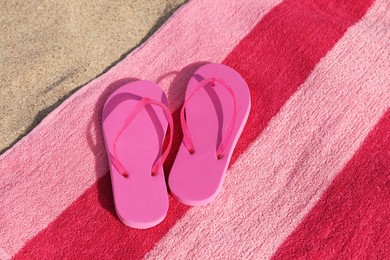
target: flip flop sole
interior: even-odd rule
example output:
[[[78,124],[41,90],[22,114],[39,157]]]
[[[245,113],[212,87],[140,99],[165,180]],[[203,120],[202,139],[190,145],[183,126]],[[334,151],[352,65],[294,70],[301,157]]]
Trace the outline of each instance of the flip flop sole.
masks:
[[[159,223],[165,218],[168,208],[168,197],[164,174],[162,166],[156,176],[152,176],[151,171],[152,166],[161,153],[164,138],[168,123],[161,109],[148,103],[126,128],[121,135],[117,143],[117,156],[128,173],[128,178],[122,176],[110,161],[110,170],[114,201],[116,212],[120,220],[130,227],[142,229],[153,227]],[[159,86],[149,81],[137,81],[126,84],[115,91],[107,100],[104,107],[102,120],[103,132],[107,154],[110,159],[114,153],[113,146],[115,138],[128,116],[140,100],[145,97],[159,101],[167,106],[167,98]]]
[[[210,78],[222,79],[233,90],[236,101],[236,119],[231,138],[226,148],[225,155],[221,160],[217,158],[216,151],[219,145],[227,133],[228,126],[233,117],[233,99],[229,92],[217,82],[215,87],[207,85],[196,93],[186,107],[186,120],[188,128],[191,134],[192,140],[195,150],[194,154],[189,153],[183,142],[180,147],[171,171],[169,177],[169,186],[172,194],[182,203],[193,206],[203,205],[212,201],[217,195],[222,185],[223,180],[235,146],[244,127],[248,117],[250,109],[250,96],[249,89],[245,81],[238,72],[227,66],[219,64],[206,64],[198,69],[191,78],[188,84],[186,92],[186,99],[196,90],[202,80]]]

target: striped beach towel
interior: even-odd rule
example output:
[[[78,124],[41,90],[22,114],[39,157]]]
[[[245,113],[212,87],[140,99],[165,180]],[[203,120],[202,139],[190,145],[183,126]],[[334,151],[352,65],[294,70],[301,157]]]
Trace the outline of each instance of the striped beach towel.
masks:
[[[279,0],[213,1],[197,0],[185,4],[145,43],[108,71],[83,87],[66,100],[25,137],[0,156],[0,259],[270,259],[390,259],[390,2],[385,0]],[[221,193],[212,204],[200,207],[187,207],[170,197],[170,207],[166,219],[156,227],[146,230],[130,229],[116,218],[101,129],[101,111],[106,98],[118,87],[135,79],[145,79],[157,82],[165,91],[178,126],[178,117],[188,79],[197,68],[208,62],[219,62],[232,67],[246,79],[251,91],[252,108],[247,124],[235,150]],[[165,166],[168,172],[174,159],[175,148]],[[181,138],[180,129],[175,130],[176,150]]]

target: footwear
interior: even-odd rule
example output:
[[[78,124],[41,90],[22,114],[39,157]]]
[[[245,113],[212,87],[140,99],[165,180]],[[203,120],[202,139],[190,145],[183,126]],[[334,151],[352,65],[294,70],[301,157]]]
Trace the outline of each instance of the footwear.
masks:
[[[114,201],[117,215],[122,222],[130,227],[142,229],[153,227],[158,224],[165,218],[168,208],[168,197],[164,174],[162,165],[171,147],[173,132],[173,121],[167,105],[167,98],[159,86],[149,81],[136,81],[125,85],[116,90],[107,100],[104,106],[102,118],[103,131],[106,149],[108,155]],[[162,154],[162,147],[168,124],[170,128],[170,141],[167,148]]]
[[[185,101],[181,113],[181,121],[183,132],[183,140],[169,176],[169,186],[172,193],[180,202],[193,206],[203,205],[212,201],[216,196],[221,186],[235,146],[247,120],[250,109],[250,95],[248,87],[245,81],[238,72],[227,66],[219,64],[208,64],[199,68],[192,76],[187,87]]]

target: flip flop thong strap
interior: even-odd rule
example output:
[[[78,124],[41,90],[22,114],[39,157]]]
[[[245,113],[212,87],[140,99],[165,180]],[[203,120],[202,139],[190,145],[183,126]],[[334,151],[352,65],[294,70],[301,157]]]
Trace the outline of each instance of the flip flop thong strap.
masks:
[[[163,164],[171,148],[172,143],[173,139],[173,120],[169,109],[162,103],[158,101],[145,97],[138,102],[129,115],[126,119],[123,125],[120,129],[114,140],[113,149],[113,154],[110,159],[114,166],[123,177],[128,177],[128,173],[123,165],[120,161],[117,155],[117,144],[119,139],[121,135],[124,131],[135,118],[139,113],[145,106],[146,104],[155,105],[159,107],[163,110],[165,116],[169,124],[170,132],[169,141],[168,145],[165,150],[157,160],[156,160],[151,169],[151,175],[157,175],[158,171]]]
[[[186,107],[195,94],[201,89],[205,87],[210,84],[212,87],[216,87],[216,82],[220,83],[228,92],[231,96],[233,100],[233,115],[227,130],[227,134],[223,139],[217,149],[216,154],[218,159],[222,159],[225,154],[225,150],[228,144],[232,137],[233,131],[235,124],[237,114],[236,101],[236,97],[234,92],[230,86],[222,80],[217,78],[208,78],[203,80],[202,80],[192,93],[188,97],[185,101],[181,110],[181,114],[180,116],[183,134],[183,142],[187,150],[191,154],[195,152],[195,148],[193,144],[191,136],[185,117],[185,111]]]

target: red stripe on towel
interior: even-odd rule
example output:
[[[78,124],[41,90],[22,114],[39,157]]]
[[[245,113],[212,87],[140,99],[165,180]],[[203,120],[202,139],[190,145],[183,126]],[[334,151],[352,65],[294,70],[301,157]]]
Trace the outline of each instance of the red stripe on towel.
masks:
[[[373,2],[373,0],[342,1],[334,0],[299,1],[295,0],[287,0],[273,9],[261,22],[233,51],[225,60],[224,63],[236,69],[246,79],[251,91],[252,110],[242,137],[241,137],[233,157],[233,162],[254,141],[266,126],[270,120],[304,81],[317,63],[334,45],[343,35],[348,28],[361,19]]]
[[[343,4],[343,8],[339,9],[337,0],[318,3],[318,13],[313,14],[310,1],[306,3],[296,0],[287,0],[272,10],[240,43],[223,62],[239,71],[247,81],[250,87],[252,98],[252,110],[246,127],[233,156],[232,163],[245,151],[248,146],[261,132],[270,120],[287,100],[304,81],[316,64],[333,46],[342,36],[349,26],[358,21],[367,10],[372,1],[368,0],[352,1]],[[188,207],[180,204],[175,200],[170,200],[170,209],[166,219],[158,226],[149,230],[135,230],[122,225],[114,216],[114,211],[109,178],[106,176],[95,185],[89,189],[51,224],[28,243],[18,254],[16,258],[25,258],[32,259],[44,255],[48,258],[91,256],[102,258],[128,255],[136,258],[141,257],[148,252],[187,211]],[[334,20],[334,15],[342,18]]]
[[[57,259],[65,256],[71,259],[78,259],[82,256],[86,258],[103,259],[118,259],[124,256],[133,259],[140,259],[152,248],[185,213],[190,207],[179,203],[170,196],[170,206],[165,220],[159,225],[153,228],[145,230],[139,230],[130,228],[121,223],[116,216],[113,201],[110,177],[110,174],[106,174],[87,190],[53,222],[26,245],[16,256],[17,259],[38,259],[44,256],[45,259]],[[175,129],[175,136],[170,155],[166,162],[165,172],[168,172],[173,163],[175,155],[179,147],[182,136],[180,129]],[[175,126],[180,128],[180,109],[173,114]]]
[[[274,256],[274,259],[390,259],[390,253],[390,149],[390,109],[366,139],[364,143],[345,167],[334,180],[320,200],[298,227],[282,245]]]

